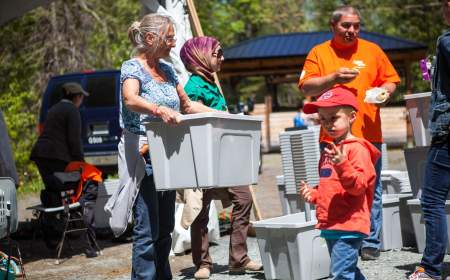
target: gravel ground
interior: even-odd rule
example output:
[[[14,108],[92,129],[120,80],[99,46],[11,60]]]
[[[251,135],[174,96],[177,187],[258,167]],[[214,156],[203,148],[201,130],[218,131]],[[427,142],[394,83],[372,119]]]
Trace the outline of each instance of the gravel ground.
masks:
[[[379,260],[375,261],[359,261],[359,266],[365,276],[369,280],[407,279],[407,275],[411,273],[419,263],[422,255],[415,252],[413,248],[405,248],[402,250],[395,250],[382,252]],[[227,271],[228,259],[228,235],[221,238],[220,243],[216,246],[211,247],[210,251],[212,259],[215,261],[212,277],[210,279],[214,280],[225,279],[237,279],[242,280],[261,279],[265,279],[263,273],[258,273],[239,276],[229,276]],[[249,255],[252,259],[260,261],[260,256],[256,240],[256,238],[248,238]],[[182,280],[187,279],[192,279],[194,271],[192,267],[179,272],[174,279]],[[446,255],[444,269],[446,275],[450,274],[450,255]]]
[[[118,280],[129,279],[131,264],[131,243],[115,243],[107,239],[100,240],[100,245],[103,249],[103,255],[93,259],[86,259],[81,249],[70,252],[71,257],[59,265],[54,265],[54,253],[46,249],[41,240],[33,241],[29,239],[19,240],[27,273],[28,279],[51,280],[67,279],[72,280],[101,280],[105,279]],[[420,261],[422,255],[410,250],[393,251],[383,252],[379,260],[371,262],[360,262],[360,267],[368,280],[406,279],[406,275],[413,271]],[[263,171],[259,179],[259,183],[255,190],[256,195],[263,218],[268,218],[281,215],[281,209],[275,180],[275,176],[282,173],[280,154],[266,154],[263,159],[264,164]],[[211,257],[215,263],[211,279],[264,279],[264,274],[260,273],[238,276],[228,276],[228,248],[229,236],[223,236],[218,244],[210,248]],[[180,256],[175,256],[170,258],[174,279],[193,279],[194,270],[190,254]],[[24,211],[24,208],[37,202],[38,196],[21,198],[19,202],[19,221],[30,223],[25,221],[31,218],[30,211]],[[390,169],[405,170],[402,150],[389,150],[389,157]],[[255,238],[248,238],[249,255],[253,260],[260,261],[258,246]],[[444,267],[445,274],[450,274],[450,256],[446,256]]]
[[[232,276],[228,274],[228,256],[229,236],[223,236],[216,245],[210,247],[210,253],[212,260],[213,258],[214,265],[211,277],[210,278],[211,280],[228,279],[237,279],[241,280],[248,279],[265,279],[263,273],[255,273],[244,275]],[[259,250],[257,244],[256,238],[248,238],[247,241],[249,251],[248,254],[251,259],[257,262],[261,262]],[[189,267],[178,272],[174,274],[176,280],[192,279],[195,272],[195,270],[193,267]]]

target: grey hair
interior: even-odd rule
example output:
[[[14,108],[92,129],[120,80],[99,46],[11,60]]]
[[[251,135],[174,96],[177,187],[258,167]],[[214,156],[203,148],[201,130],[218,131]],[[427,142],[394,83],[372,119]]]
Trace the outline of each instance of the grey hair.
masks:
[[[361,20],[361,15],[358,9],[355,8],[351,6],[342,6],[333,11],[333,12],[330,19],[330,24],[334,25],[335,24],[342,18],[342,16],[350,14],[355,15],[357,15],[360,20]]]
[[[147,14],[140,21],[136,21],[132,23],[128,30],[128,37],[130,41],[134,47],[133,53],[144,53],[148,52],[153,53],[159,46],[159,41],[155,44],[153,46],[149,46],[146,42],[146,34],[151,33],[159,37],[162,33],[167,32],[170,25],[173,25],[173,20],[168,16],[157,14]]]

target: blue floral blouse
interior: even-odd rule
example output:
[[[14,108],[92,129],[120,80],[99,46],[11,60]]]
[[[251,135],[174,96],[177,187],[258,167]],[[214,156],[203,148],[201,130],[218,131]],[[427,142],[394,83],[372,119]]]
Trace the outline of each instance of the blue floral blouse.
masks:
[[[158,118],[153,115],[142,114],[131,111],[124,104],[122,93],[122,87],[125,80],[130,78],[139,80],[140,86],[140,96],[147,100],[149,102],[159,106],[161,105],[172,109],[179,112],[180,110],[180,102],[176,88],[176,87],[179,82],[173,68],[168,64],[161,62],[159,62],[160,69],[163,71],[167,78],[167,82],[161,82],[154,80],[150,74],[141,64],[136,58],[134,58],[123,62],[121,69],[120,82],[120,96],[121,100],[120,105],[120,126],[135,134],[145,135],[145,126],[142,124],[156,118]]]

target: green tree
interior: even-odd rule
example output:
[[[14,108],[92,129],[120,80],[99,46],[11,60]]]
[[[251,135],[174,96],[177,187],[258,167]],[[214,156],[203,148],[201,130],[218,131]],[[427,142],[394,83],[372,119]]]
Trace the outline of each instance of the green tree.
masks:
[[[139,18],[141,6],[138,0],[57,0],[47,7],[38,8],[15,20],[3,26],[0,30],[0,95],[0,109],[4,112],[19,175],[23,185],[38,177],[35,167],[28,159],[31,148],[37,136],[36,128],[41,96],[50,77],[56,75],[72,72],[77,72],[88,69],[118,68],[123,60],[129,57],[131,47],[128,42],[127,35],[127,30],[131,22]]]

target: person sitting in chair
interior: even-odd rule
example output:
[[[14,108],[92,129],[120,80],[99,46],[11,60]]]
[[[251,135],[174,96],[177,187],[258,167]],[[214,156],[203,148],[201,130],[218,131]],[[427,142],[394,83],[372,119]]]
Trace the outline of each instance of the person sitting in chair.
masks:
[[[62,100],[50,108],[44,123],[43,130],[33,147],[30,158],[36,164],[45,186],[46,191],[59,192],[61,189],[61,183],[54,175],[55,172],[63,172],[70,161],[84,161],[81,139],[81,118],[78,110],[83,100],[84,96],[89,96],[89,93],[84,90],[78,83],[69,82],[62,85],[63,93]]]
[[[30,159],[35,162],[46,189],[41,192],[41,201],[44,207],[56,207],[61,205],[61,191],[67,190],[67,186],[54,174],[60,172],[64,172],[71,161],[84,162],[84,159],[81,140],[81,118],[78,109],[82,103],[84,96],[90,96],[78,83],[69,82],[62,85],[62,99],[57,103],[51,107],[47,114],[42,132],[39,136],[31,151]],[[45,216],[43,227],[46,245],[50,248],[56,247],[61,229],[61,221],[57,219],[56,215],[49,214]],[[73,187],[75,189],[79,183],[74,182]]]

